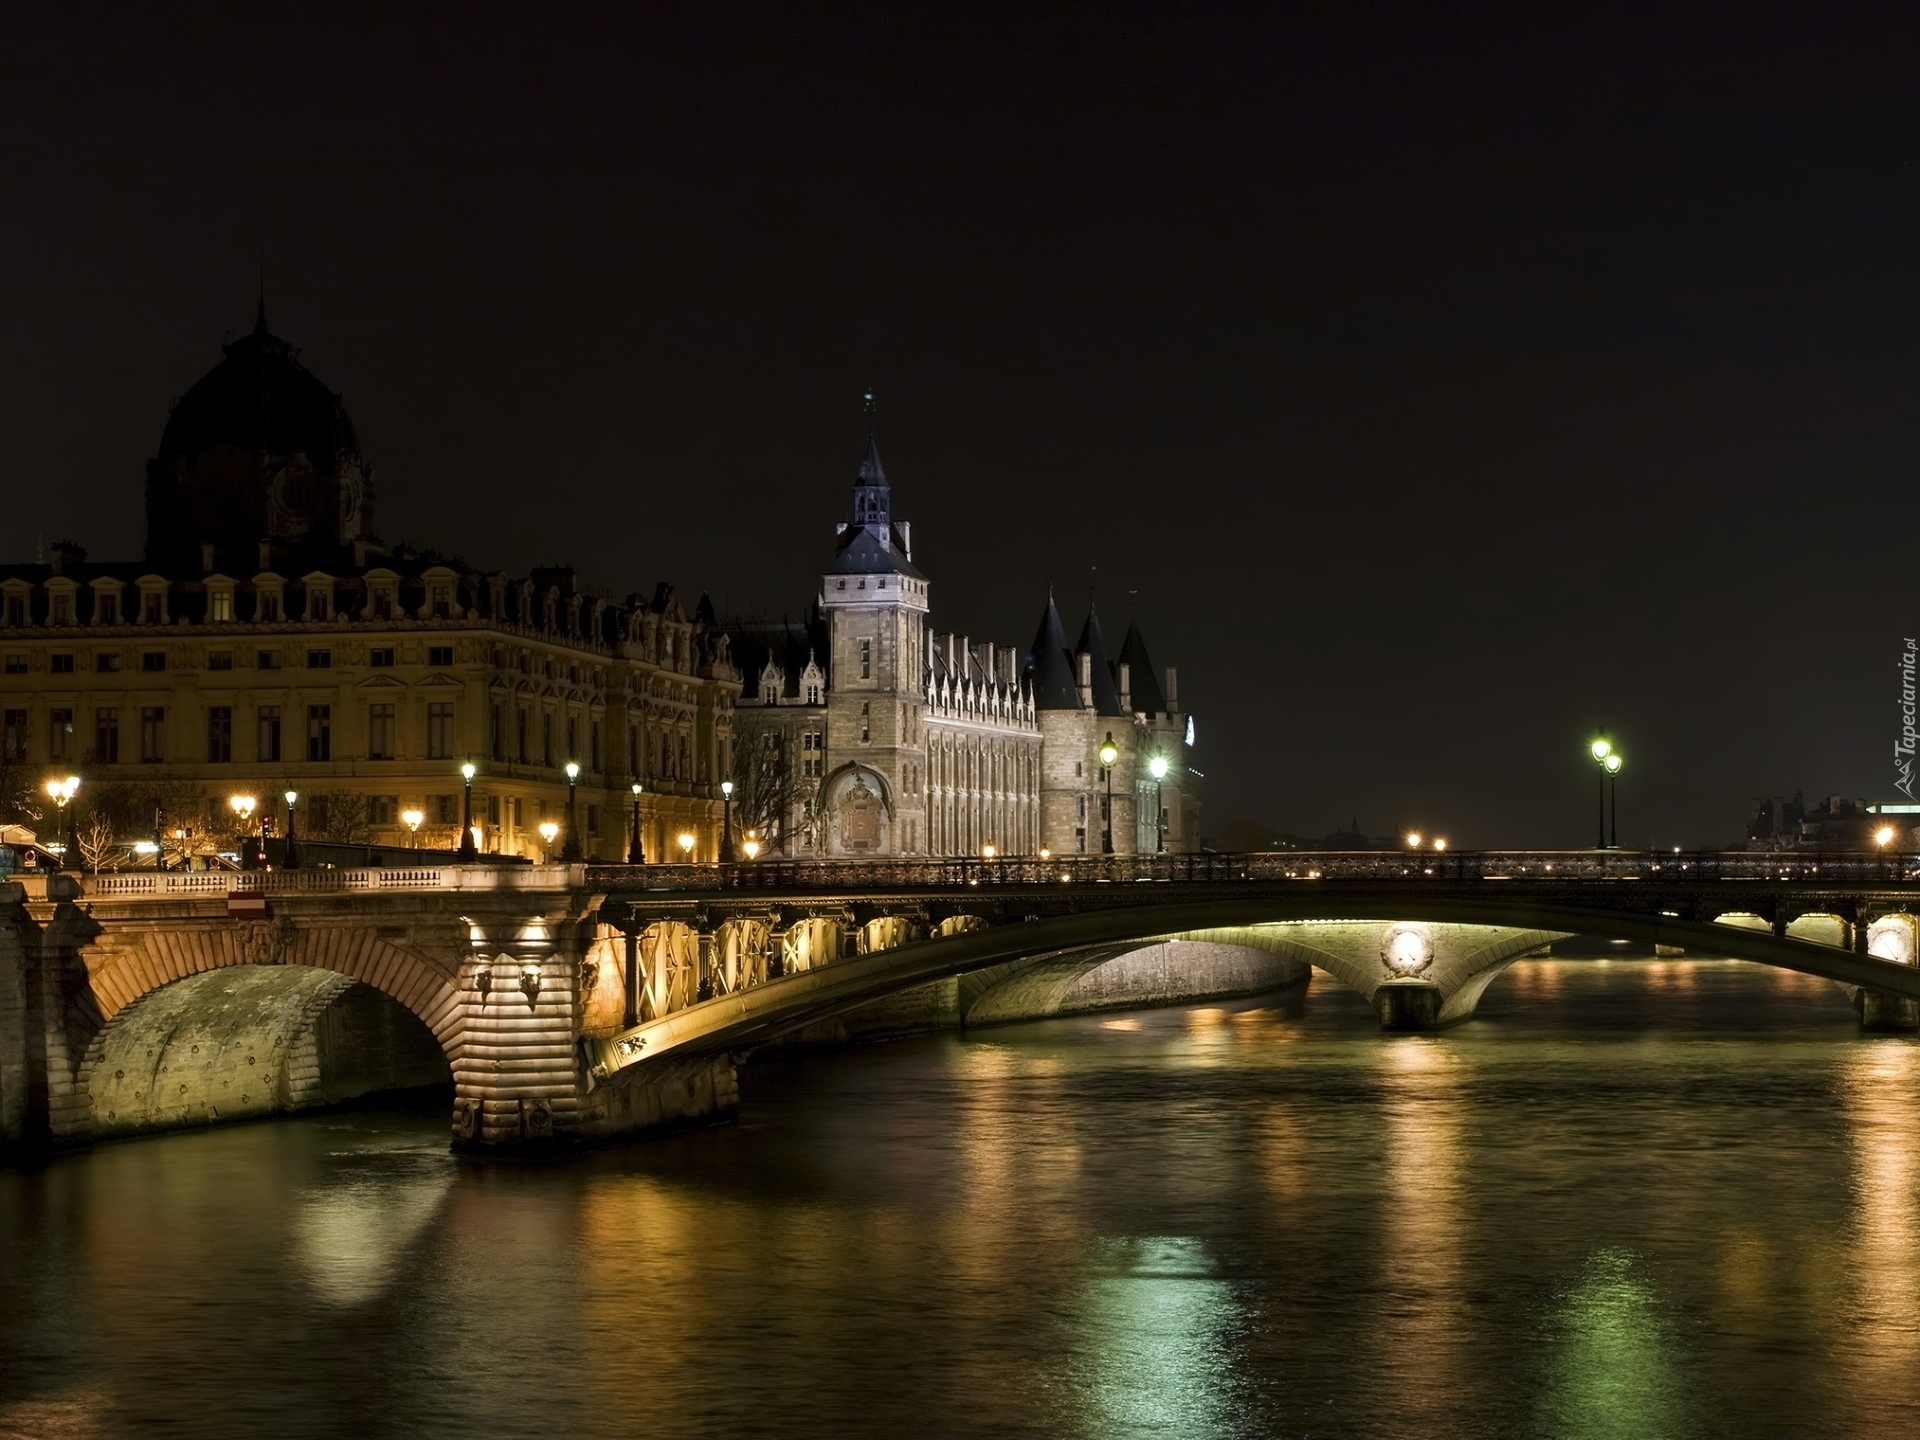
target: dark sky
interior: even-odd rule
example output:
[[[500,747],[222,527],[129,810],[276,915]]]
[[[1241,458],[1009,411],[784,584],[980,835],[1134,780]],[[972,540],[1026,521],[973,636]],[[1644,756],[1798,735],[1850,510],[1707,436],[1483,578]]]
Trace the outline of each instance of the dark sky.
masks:
[[[1662,19],[1650,8],[1302,7],[714,7],[59,7],[0,15],[0,560],[33,559],[36,537],[75,536],[100,557],[138,553],[142,472],[175,398],[251,320],[262,239],[272,324],[347,401],[380,484],[382,531],[503,569],[565,559],[622,593],[664,577],[733,611],[800,612],[816,589],[864,436],[861,390],[879,391],[881,448],[943,628],[1027,645],[1051,579],[1075,634],[1091,582],[1115,638],[1132,610],[1198,719],[1211,832],[1239,819],[1307,833],[1418,824],[1472,846],[1591,843],[1591,728],[1608,723],[1630,759],[1621,792],[1622,841],[1694,844],[1738,836],[1750,795],[1796,789],[1891,799],[1899,647],[1920,623],[1914,588],[1920,233],[1920,51],[1911,9],[1740,3]]]

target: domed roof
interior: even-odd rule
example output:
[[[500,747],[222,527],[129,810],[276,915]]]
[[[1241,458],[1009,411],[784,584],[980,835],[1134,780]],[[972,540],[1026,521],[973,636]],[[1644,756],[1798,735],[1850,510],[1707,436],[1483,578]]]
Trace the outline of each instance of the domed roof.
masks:
[[[268,331],[263,301],[252,333],[224,346],[225,357],[176,403],[164,431],[156,462],[165,471],[210,449],[232,446],[251,456],[289,457],[303,452],[317,468],[329,469],[340,456],[360,457],[357,436],[340,398],[298,362],[297,351]]]

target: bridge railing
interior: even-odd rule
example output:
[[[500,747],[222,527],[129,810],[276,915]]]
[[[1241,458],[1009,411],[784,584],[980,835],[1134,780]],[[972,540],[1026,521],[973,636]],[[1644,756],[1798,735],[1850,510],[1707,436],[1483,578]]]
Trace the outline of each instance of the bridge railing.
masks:
[[[1101,884],[1357,881],[1490,881],[1613,882],[1790,881],[1844,883],[1920,881],[1920,856],[1905,854],[1722,852],[1405,852],[1262,852],[1238,854],[961,858],[862,860],[773,860],[720,865],[587,866],[587,884],[603,890],[919,890]]]
[[[232,893],[262,893],[273,895],[359,891],[426,890],[453,891],[492,890],[575,890],[583,884],[585,867],[576,865],[504,867],[440,866],[304,869],[264,871],[159,871],[106,873],[78,876],[86,896],[117,899],[223,896]]]

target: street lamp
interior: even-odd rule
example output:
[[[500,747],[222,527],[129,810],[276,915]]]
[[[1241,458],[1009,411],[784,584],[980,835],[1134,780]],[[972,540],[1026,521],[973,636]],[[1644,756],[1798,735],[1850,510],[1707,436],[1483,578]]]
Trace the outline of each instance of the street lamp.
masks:
[[[538,830],[544,840],[547,852],[547,860],[551,862],[553,844],[559,832],[559,827],[555,822],[547,821],[538,825]]]
[[[424,813],[418,809],[409,809],[401,812],[401,819],[410,831],[413,847],[418,848],[418,831],[424,820]]]
[[[1896,833],[1895,829],[1890,826],[1881,826],[1874,834],[1873,838],[1876,845],[1884,849],[1894,838]]]
[[[721,784],[723,799],[723,831],[719,858],[721,863],[731,863],[735,860],[730,824],[731,795],[735,786],[731,780],[723,780]]]
[[[990,860],[994,859],[997,853],[995,845],[989,842],[982,845],[982,855],[983,859]]]
[[[238,819],[243,843],[242,854],[242,868],[253,869],[258,867],[258,849],[252,846],[250,833],[251,819],[257,803],[254,797],[247,795],[234,795],[229,798],[229,805]]]
[[[289,788],[283,794],[287,812],[287,826],[283,858],[283,869],[297,869],[295,842],[295,823],[294,816],[298,793],[295,789]]]
[[[462,833],[459,849],[459,858],[462,863],[476,863],[478,858],[478,848],[474,833],[472,797],[472,784],[477,771],[476,765],[470,760],[460,766],[464,784]]]
[[[1444,852],[1448,847],[1448,842],[1446,838],[1442,837],[1436,837],[1432,842],[1432,848],[1437,852]]]
[[[63,843],[62,870],[78,872],[80,868],[76,813],[71,804],[81,783],[78,776],[69,776],[64,779],[53,779],[46,782],[45,789],[64,817],[66,837]]]
[[[578,861],[582,858],[579,837],[577,815],[577,783],[580,767],[576,761],[569,761],[565,767],[568,783],[568,796],[566,822],[566,839],[562,853],[562,860],[568,862]]]
[[[1617,816],[1617,776],[1624,767],[1624,758],[1616,751],[1611,751],[1602,759],[1601,763],[1611,794],[1611,831],[1610,842],[1611,848],[1618,848]]]
[[[1590,755],[1600,770],[1598,805],[1598,839],[1596,848],[1607,849],[1606,804],[1606,763],[1613,750],[1604,732],[1590,743]]]
[[[682,832],[677,836],[678,843],[683,853],[683,863],[691,863],[691,854],[695,844],[695,836],[690,832]]]
[[[1409,832],[1404,839],[1408,848],[1416,850],[1420,848],[1423,842],[1423,836],[1418,832]]]
[[[1162,786],[1169,769],[1169,763],[1165,755],[1155,754],[1149,762],[1149,770],[1156,783],[1156,852],[1163,852],[1166,833],[1166,815],[1162,800]]]
[[[748,861],[756,859],[761,847],[754,831],[749,830],[743,843],[742,848]]]
[[[1103,854],[1114,854],[1112,819],[1112,771],[1120,753],[1111,731],[1109,731],[1098,751],[1098,757],[1102,766],[1106,789],[1103,832]]]
[[[640,830],[640,800],[643,790],[642,784],[636,780],[631,786],[632,800],[632,823],[628,863],[637,865],[644,863],[645,859]]]

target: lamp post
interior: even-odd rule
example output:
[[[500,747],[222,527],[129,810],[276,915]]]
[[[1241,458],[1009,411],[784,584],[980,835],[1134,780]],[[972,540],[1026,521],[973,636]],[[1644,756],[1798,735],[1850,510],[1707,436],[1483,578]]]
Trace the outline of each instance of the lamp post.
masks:
[[[295,808],[299,793],[290,787],[283,794],[287,812],[287,826],[283,858],[283,869],[297,869],[297,862],[295,842]]]
[[[401,813],[401,820],[409,830],[413,848],[418,849],[418,831],[424,820],[424,813],[417,809],[409,809]]]
[[[1612,751],[1601,761],[1610,792],[1611,805],[1610,848],[1618,849],[1617,812],[1617,778],[1624,766],[1624,758],[1616,751]]]
[[[568,783],[568,805],[566,819],[566,838],[561,857],[564,862],[573,862],[582,859],[577,820],[577,780],[580,769],[578,761],[569,761],[565,767]]]
[[[742,848],[748,862],[756,859],[761,847],[755,831],[749,830],[743,843]]]
[[[690,832],[681,832],[677,838],[683,853],[683,863],[691,863],[691,856],[695,843],[695,836]]]
[[[643,790],[642,784],[637,781],[631,785],[632,799],[632,809],[631,832],[628,863],[636,865],[645,863],[645,859],[640,830],[640,800]]]
[[[550,864],[552,858],[552,848],[559,831],[558,825],[551,821],[545,821],[539,825],[538,830],[544,840],[547,852],[547,859]]]
[[[478,849],[474,834],[472,798],[472,784],[477,771],[476,765],[470,760],[461,765],[461,773],[464,781],[462,834],[459,849],[459,858],[462,863],[476,863],[478,858]]]
[[[1102,853],[1110,855],[1114,853],[1113,835],[1112,796],[1112,770],[1118,758],[1119,751],[1111,731],[1109,731],[1097,753],[1102,766],[1106,789],[1103,823]]]
[[[65,835],[61,867],[63,871],[77,872],[81,869],[77,836],[77,818],[72,802],[81,783],[77,775],[46,781],[45,790],[63,816]]]
[[[1164,755],[1155,754],[1149,762],[1149,770],[1156,783],[1155,797],[1156,801],[1156,853],[1164,852],[1164,843],[1166,831],[1166,816],[1162,801],[1162,788],[1164,779],[1169,769],[1169,763]]]
[[[1590,743],[1590,753],[1599,770],[1598,821],[1598,838],[1596,848],[1605,849],[1607,845],[1606,814],[1606,762],[1613,749],[1603,733]]]
[[[243,844],[242,851],[242,869],[258,869],[258,849],[251,844],[251,818],[256,806],[256,798],[246,795],[234,795],[229,798],[229,805],[239,820]]]
[[[720,783],[723,796],[723,830],[719,855],[720,863],[733,863],[735,858],[730,825],[730,816],[731,796],[734,786],[732,780],[726,780]]]
[[[163,833],[164,813],[162,806],[156,800],[153,810],[153,839],[155,854],[155,871],[162,871],[167,869],[163,847],[164,839]]]

